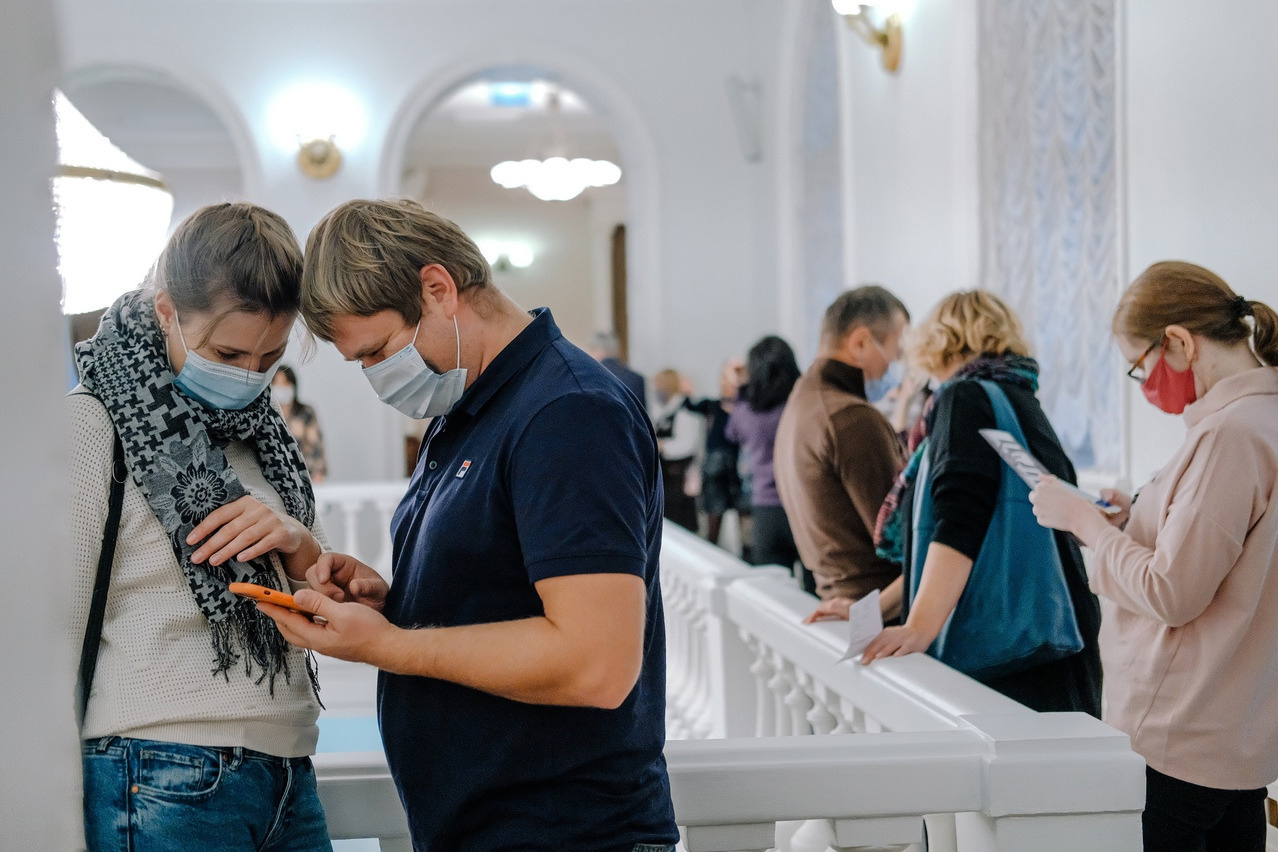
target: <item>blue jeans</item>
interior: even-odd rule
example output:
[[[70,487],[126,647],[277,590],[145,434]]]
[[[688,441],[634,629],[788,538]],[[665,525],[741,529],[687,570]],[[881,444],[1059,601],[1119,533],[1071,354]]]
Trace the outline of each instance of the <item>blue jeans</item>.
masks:
[[[204,852],[332,852],[324,815],[319,801],[315,775],[309,758],[281,758],[237,747],[208,747],[116,737],[110,737],[83,743],[85,828],[88,852],[176,852],[198,848]]]

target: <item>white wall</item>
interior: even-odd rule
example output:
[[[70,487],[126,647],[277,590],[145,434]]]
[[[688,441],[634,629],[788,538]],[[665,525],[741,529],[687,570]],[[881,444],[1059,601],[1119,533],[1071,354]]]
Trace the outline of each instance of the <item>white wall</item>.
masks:
[[[857,37],[842,20],[835,20],[842,82],[845,287],[878,282],[898,294],[919,319],[945,292],[977,286],[979,259],[976,24],[971,0],[928,0],[918,3],[905,21],[903,59],[894,75],[881,68],[880,53]],[[799,213],[801,209],[801,142],[795,129],[802,124],[802,88],[814,16],[831,14],[829,0],[798,0],[788,4],[778,30],[781,36],[776,69],[781,102],[773,114],[773,137],[780,152],[773,171],[778,207],[777,265],[782,328],[802,353],[814,351],[809,313],[823,308],[805,304]]]
[[[850,136],[846,146],[854,216],[848,224],[849,266],[851,283],[877,282],[897,293],[920,320],[944,293],[977,286],[979,255],[978,200],[976,21],[972,0],[921,0],[904,23],[904,48],[899,72],[890,75],[881,68],[879,52],[860,40],[847,26],[841,26],[844,64],[848,82],[846,98]]]
[[[164,179],[174,197],[174,206],[171,224],[171,230],[196,210],[207,205],[225,202],[239,201],[244,198],[241,175],[238,168],[198,168],[176,169],[170,168],[163,172]]]
[[[1126,281],[1157,260],[1184,259],[1212,268],[1245,297],[1278,305],[1278,99],[1278,55],[1272,40],[1278,29],[1278,4],[1225,0],[1206,6],[1191,0],[1126,0],[1126,87],[1128,254]],[[1131,479],[1138,486],[1166,461],[1184,436],[1182,422],[1151,407],[1133,384],[1131,388]]]
[[[626,220],[630,234],[632,359],[646,373],[671,362],[691,371],[700,387],[713,389],[720,361],[778,325],[771,174],[764,165],[746,163],[739,149],[724,83],[730,74],[764,79],[764,110],[771,109],[774,41],[783,4],[761,0],[651,0],[629,3],[570,0],[472,0],[466,3],[226,3],[215,0],[139,0],[125,4],[63,0],[67,72],[103,65],[142,65],[157,68],[233,113],[232,132],[244,127],[252,149],[245,167],[247,197],[280,211],[303,236],[325,211],[348,198],[374,196],[391,184],[385,173],[394,159],[383,149],[391,132],[416,120],[398,113],[415,95],[462,69],[521,62],[557,71],[610,119],[634,186]],[[293,153],[273,149],[264,128],[272,97],[288,82],[311,78],[343,81],[369,111],[366,143],[347,152],[341,173],[327,182],[305,181],[294,168]],[[305,366],[308,397],[319,407],[333,409],[325,428],[332,434],[365,435],[364,445],[334,446],[332,469],[334,479],[373,478],[398,473],[397,424],[391,411],[371,413],[343,398],[358,370],[322,358]]]
[[[493,182],[486,169],[431,169],[423,203],[431,210],[456,222],[474,240],[521,241],[529,243],[535,251],[535,262],[528,268],[493,272],[496,284],[524,308],[549,306],[564,336],[583,347],[595,331],[595,290],[592,280],[590,233],[590,202],[585,195],[566,202],[547,203],[539,200],[526,191],[504,189]]]
[[[65,617],[71,571],[65,517],[68,448],[64,409],[66,328],[59,312],[60,285],[56,275],[50,188],[56,157],[51,99],[58,71],[52,3],[42,0],[5,4],[5,25],[0,31],[0,135],[5,155],[0,162],[0,254],[7,271],[0,283],[5,309],[0,312],[0,363],[4,364],[0,410],[0,481],[6,485],[0,498],[0,541],[4,541],[5,591],[0,597],[0,647],[5,648],[0,719],[7,738],[0,784],[0,845],[7,849],[66,850],[75,848],[80,838],[79,755],[72,703],[75,664]]]

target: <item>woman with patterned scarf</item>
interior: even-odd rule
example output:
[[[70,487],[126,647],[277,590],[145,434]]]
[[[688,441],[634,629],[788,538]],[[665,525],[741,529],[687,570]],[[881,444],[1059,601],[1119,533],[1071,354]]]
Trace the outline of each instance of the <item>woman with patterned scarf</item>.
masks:
[[[997,427],[993,403],[980,381],[994,382],[1008,400],[1032,453],[1057,477],[1075,483],[1074,470],[1037,399],[1038,365],[1031,357],[1015,313],[993,294],[980,290],[953,294],[942,301],[917,331],[912,355],[915,362],[941,384],[910,440],[911,458],[881,511],[876,537],[880,554],[903,564],[903,624],[885,629],[864,651],[862,662],[928,650],[941,633],[964,592],[994,516],[1004,464],[977,430]],[[988,686],[1038,711],[1079,711],[1100,715],[1101,671],[1097,642],[1100,616],[1097,599],[1089,590],[1080,551],[1070,536],[1060,533],[1054,536],[1083,650],[1009,673],[979,678]],[[933,530],[929,541],[912,542],[913,511],[922,469],[931,488]],[[906,578],[920,575],[917,589],[911,590]],[[924,565],[913,565],[916,552]],[[989,624],[991,631],[1008,625]]]
[[[84,634],[102,545],[114,469],[126,478],[96,666],[82,724],[87,850],[332,850],[309,757],[316,747],[319,704],[312,662],[288,643],[252,603],[228,592],[228,582],[247,581],[279,589],[304,586],[305,571],[322,553],[312,491],[297,444],[269,400],[269,383],[285,350],[300,301],[301,253],[294,235],[280,216],[242,202],[202,208],[180,224],[157,261],[146,289],[127,293],[108,309],[95,336],[75,348],[82,385],[69,397],[74,433],[72,522],[77,573],[72,624]]]

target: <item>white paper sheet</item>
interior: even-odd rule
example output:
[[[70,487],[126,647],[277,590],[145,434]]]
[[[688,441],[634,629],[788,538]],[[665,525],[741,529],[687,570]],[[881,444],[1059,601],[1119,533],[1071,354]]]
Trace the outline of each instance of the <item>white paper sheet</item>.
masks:
[[[859,656],[873,639],[884,629],[880,607],[880,592],[876,589],[851,606],[848,612],[850,632],[849,645],[844,655],[840,658],[840,662]]]

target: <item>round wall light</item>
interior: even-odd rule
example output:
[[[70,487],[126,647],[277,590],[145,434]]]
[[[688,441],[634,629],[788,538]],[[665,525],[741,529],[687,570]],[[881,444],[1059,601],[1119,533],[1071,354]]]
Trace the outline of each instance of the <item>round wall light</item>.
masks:
[[[320,179],[330,177],[339,170],[342,160],[342,150],[351,151],[363,141],[367,128],[367,119],[363,105],[358,98],[347,89],[337,84],[313,81],[294,84],[280,91],[270,103],[267,116],[270,139],[283,151],[296,154],[300,170],[309,177]]]

